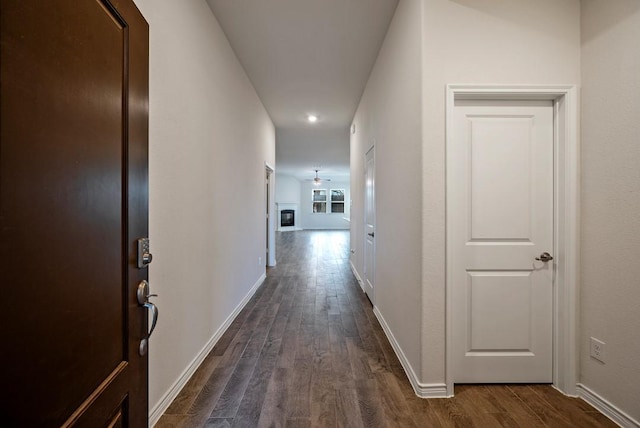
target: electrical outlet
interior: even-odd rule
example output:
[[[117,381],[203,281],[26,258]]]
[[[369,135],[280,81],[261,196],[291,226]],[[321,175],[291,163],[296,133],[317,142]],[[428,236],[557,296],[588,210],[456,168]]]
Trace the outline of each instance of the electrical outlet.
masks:
[[[605,364],[605,356],[606,358],[605,349],[605,343],[591,336],[590,343],[590,356],[595,359]]]
[[[258,265],[261,266],[262,264],[262,257],[259,257],[258,260]]]

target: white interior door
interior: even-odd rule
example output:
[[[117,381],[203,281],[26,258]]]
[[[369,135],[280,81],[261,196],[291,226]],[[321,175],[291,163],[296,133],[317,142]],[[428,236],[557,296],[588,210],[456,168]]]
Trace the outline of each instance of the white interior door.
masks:
[[[453,379],[455,383],[544,383],[552,381],[552,359],[553,261],[536,260],[543,252],[553,252],[553,107],[551,101],[509,101],[457,100],[455,104],[448,166],[451,170],[448,194],[450,200],[448,216],[449,226],[448,244],[451,248],[449,264],[452,292]]]
[[[364,225],[365,238],[364,255],[364,288],[370,300],[374,303],[375,265],[375,167],[374,146],[365,154],[365,185],[364,210],[365,214]]]
[[[270,248],[270,244],[269,240],[270,230],[271,212],[270,181],[270,177],[271,173],[268,167],[265,171],[265,188],[266,212],[265,219],[266,217],[265,232],[266,241],[265,266],[269,266]]]

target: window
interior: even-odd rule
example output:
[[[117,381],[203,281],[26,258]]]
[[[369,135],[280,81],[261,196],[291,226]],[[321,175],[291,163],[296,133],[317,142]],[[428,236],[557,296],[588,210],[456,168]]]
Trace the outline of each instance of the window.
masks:
[[[326,189],[312,189],[312,195],[313,213],[345,213],[345,189],[332,189],[329,191]]]
[[[345,189],[332,189],[330,194],[331,200],[331,213],[344,213]]]
[[[312,212],[315,213],[327,213],[327,189],[313,189],[312,192],[313,209]]]

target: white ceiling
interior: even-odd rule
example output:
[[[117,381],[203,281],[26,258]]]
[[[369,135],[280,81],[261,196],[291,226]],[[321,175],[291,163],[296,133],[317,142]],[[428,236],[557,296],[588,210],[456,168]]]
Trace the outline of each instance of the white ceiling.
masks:
[[[294,128],[286,129],[277,130],[276,161],[276,169],[277,173],[293,176],[301,180],[313,178],[315,168],[320,170],[319,174],[320,178],[329,178],[336,181],[349,181],[349,128],[335,129],[304,129]]]
[[[295,176],[300,179],[313,177],[315,167],[320,167],[322,176],[338,179],[348,177],[349,161],[349,127],[358,103],[396,7],[398,0],[207,0],[235,52],[248,75],[277,129],[276,171]],[[316,124],[309,124],[306,120],[307,114],[315,114],[320,118]]]

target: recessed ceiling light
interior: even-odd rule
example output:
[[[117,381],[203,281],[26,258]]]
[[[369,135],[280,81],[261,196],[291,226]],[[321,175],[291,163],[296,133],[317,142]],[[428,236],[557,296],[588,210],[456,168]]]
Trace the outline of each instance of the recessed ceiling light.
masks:
[[[308,114],[307,118],[310,123],[315,123],[318,119],[319,118],[315,115]]]

